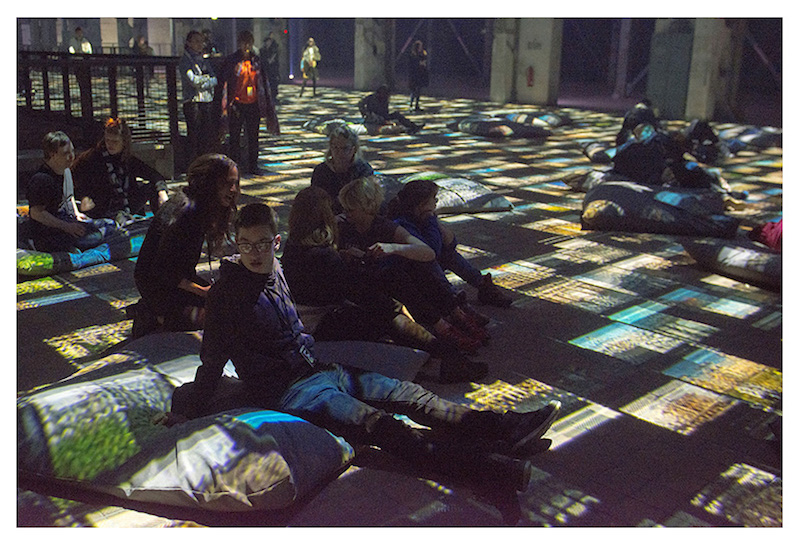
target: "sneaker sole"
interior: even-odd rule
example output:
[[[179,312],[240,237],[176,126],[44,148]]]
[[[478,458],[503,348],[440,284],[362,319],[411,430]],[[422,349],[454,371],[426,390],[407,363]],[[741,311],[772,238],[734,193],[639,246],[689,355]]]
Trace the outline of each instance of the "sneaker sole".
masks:
[[[552,401],[547,404],[553,409],[544,422],[538,427],[532,431],[526,436],[516,443],[511,449],[511,453],[515,454],[526,451],[526,448],[534,441],[539,440],[544,433],[548,430],[555,420],[559,413],[561,406],[560,401]]]

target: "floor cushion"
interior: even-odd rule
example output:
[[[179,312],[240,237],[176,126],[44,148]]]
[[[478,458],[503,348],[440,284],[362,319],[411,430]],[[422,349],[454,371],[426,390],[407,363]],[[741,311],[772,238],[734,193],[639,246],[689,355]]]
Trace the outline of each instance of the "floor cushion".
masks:
[[[583,229],[591,230],[704,236],[730,238],[735,237],[740,221],[724,214],[724,204],[721,193],[710,190],[675,189],[656,186],[650,186],[627,181],[606,181],[588,190],[584,199],[581,221]]]
[[[447,124],[448,129],[481,136],[496,138],[500,138],[504,137],[515,138],[542,139],[552,135],[551,131],[543,126],[534,125],[526,123],[520,123],[503,118],[475,115],[456,120]]]
[[[743,239],[728,240],[709,238],[689,241],[682,241],[682,245],[688,254],[703,268],[720,275],[772,290],[780,290],[782,285],[782,254],[757,243]]]
[[[200,332],[158,333],[139,338],[60,382],[20,395],[17,400],[18,438],[18,472],[24,479],[51,480],[131,500],[222,511],[237,511],[285,508],[337,476],[354,458],[354,449],[346,441],[302,419],[277,412],[251,408],[229,409],[168,428],[154,423],[153,418],[170,410],[173,392],[194,380],[202,337]],[[323,359],[348,363],[410,379],[427,359],[427,353],[401,347],[359,342],[320,343],[316,354]],[[229,362],[212,404],[218,407],[234,408],[242,386]]]
[[[148,217],[134,222],[125,227],[119,234],[112,237],[107,241],[93,248],[78,252],[41,252],[25,247],[24,243],[18,242],[17,255],[17,274],[25,276],[44,276],[78,270],[95,265],[137,256],[152,218]]]
[[[481,184],[467,178],[443,173],[428,171],[400,177],[396,176],[380,174],[378,179],[384,190],[386,203],[396,196],[404,184],[413,180],[430,180],[435,182],[439,188],[436,212],[444,214],[508,211],[514,207],[509,200]]]
[[[345,118],[334,116],[319,116],[303,123],[302,128],[308,131],[320,133],[325,135],[329,135],[333,128],[338,126],[345,125],[356,135],[367,134],[367,130],[361,118]]]

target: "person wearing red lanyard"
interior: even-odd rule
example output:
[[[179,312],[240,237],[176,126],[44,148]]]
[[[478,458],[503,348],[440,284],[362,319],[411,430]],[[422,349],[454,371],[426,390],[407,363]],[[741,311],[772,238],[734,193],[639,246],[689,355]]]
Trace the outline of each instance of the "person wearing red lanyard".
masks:
[[[239,33],[237,40],[238,50],[226,58],[223,70],[225,81],[225,100],[229,129],[229,157],[237,163],[243,172],[250,174],[258,174],[258,140],[260,120],[265,117],[268,131],[273,134],[279,134],[279,126],[266,74],[262,69],[260,57],[253,51],[254,37],[250,31],[246,30]],[[242,158],[240,137],[244,128],[247,138],[246,142],[247,154]]]

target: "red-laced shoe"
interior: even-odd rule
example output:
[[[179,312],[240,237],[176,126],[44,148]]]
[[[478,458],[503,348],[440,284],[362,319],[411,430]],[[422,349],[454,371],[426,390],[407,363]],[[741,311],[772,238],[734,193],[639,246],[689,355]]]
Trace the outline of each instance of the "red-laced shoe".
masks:
[[[462,351],[469,353],[474,352],[482,345],[481,341],[473,338],[451,324],[446,322],[446,326],[435,334],[436,336],[446,343],[450,343]]]

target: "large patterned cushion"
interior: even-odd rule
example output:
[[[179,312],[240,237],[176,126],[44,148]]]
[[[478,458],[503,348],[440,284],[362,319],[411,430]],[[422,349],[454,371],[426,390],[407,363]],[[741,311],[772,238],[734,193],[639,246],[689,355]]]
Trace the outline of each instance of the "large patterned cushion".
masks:
[[[394,197],[407,182],[421,179],[434,181],[439,188],[437,196],[437,205],[436,212],[441,213],[465,213],[503,211],[511,210],[513,206],[509,200],[481,184],[467,178],[436,172],[421,172],[401,177],[379,175],[379,180],[385,192],[385,199],[387,203]]]
[[[169,410],[172,393],[178,386],[193,380],[199,360],[200,335],[187,333],[149,335],[62,381],[18,397],[18,467],[21,477],[53,479],[132,500],[227,511],[284,508],[337,475],[354,457],[354,450],[347,442],[304,420],[276,412],[244,408],[220,413],[168,428],[154,423],[152,418]],[[219,395],[229,397],[237,391],[231,368]]]

